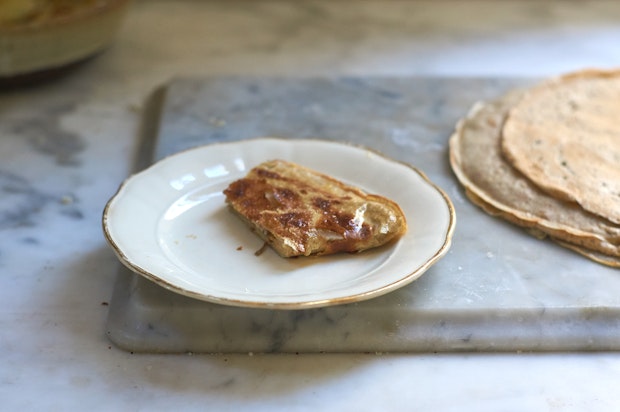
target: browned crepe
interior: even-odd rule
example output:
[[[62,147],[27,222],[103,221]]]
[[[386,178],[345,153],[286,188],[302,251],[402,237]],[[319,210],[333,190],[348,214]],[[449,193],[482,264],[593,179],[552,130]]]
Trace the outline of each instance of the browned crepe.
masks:
[[[507,162],[502,156],[500,145],[502,126],[507,112],[520,98],[523,92],[513,92],[494,102],[476,105],[471,111],[468,116],[460,121],[450,141],[450,160],[452,168],[460,182],[465,186],[468,197],[487,212],[529,229],[534,234],[541,237],[547,235],[582,251],[584,255],[599,253],[620,258],[620,226],[584,210],[575,203],[554,198],[540,189]],[[610,258],[612,262],[618,259]]]
[[[327,175],[291,162],[277,159],[264,162],[251,169],[246,176],[231,183],[224,191],[226,201],[234,212],[259,236],[265,240],[282,257],[322,255],[344,252],[357,252],[384,245],[402,236],[407,230],[406,217],[398,204],[392,200],[376,194],[368,194],[357,188],[346,184]]]
[[[557,198],[576,202],[585,209],[615,223],[620,223],[620,71],[583,70],[551,80],[531,89],[510,109],[502,133],[502,151],[510,163],[540,188]]]

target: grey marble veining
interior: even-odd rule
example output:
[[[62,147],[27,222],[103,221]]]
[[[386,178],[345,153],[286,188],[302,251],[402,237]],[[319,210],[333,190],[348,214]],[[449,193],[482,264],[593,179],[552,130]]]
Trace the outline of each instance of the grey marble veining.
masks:
[[[120,271],[111,305],[107,334],[121,347],[136,352],[389,352],[587,350],[620,349],[620,272],[586,260],[551,243],[534,239],[518,228],[487,215],[468,202],[450,170],[447,158],[447,142],[456,122],[476,100],[494,98],[509,88],[529,84],[534,80],[503,79],[393,78],[301,78],[216,77],[179,79],[167,86],[159,132],[155,146],[155,159],[202,144],[265,136],[297,138],[319,137],[363,145],[420,168],[453,199],[457,212],[457,227],[451,251],[416,282],[386,296],[354,304],[299,311],[278,311],[229,307],[202,302],[177,295],[125,270]]]
[[[2,198],[0,205],[0,229],[33,228],[40,224],[43,214],[48,211],[64,219],[75,220],[82,220],[84,213],[81,206],[79,197],[75,192],[75,185],[62,181],[66,176],[79,173],[80,164],[80,155],[87,149],[87,143],[78,133],[59,123],[63,117],[74,112],[76,104],[73,100],[77,94],[69,93],[61,98],[54,100],[40,100],[37,104],[37,110],[14,110],[9,106],[0,106],[0,110],[4,115],[0,127],[3,150],[9,153],[15,152],[16,156],[5,156],[0,164],[0,194]],[[37,242],[37,235],[28,235],[23,238],[31,245]],[[38,174],[41,169],[44,173]]]

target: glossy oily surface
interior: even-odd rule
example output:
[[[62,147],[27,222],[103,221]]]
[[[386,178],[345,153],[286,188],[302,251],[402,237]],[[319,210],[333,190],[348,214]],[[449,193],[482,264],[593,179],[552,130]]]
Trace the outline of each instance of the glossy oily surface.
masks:
[[[284,160],[272,160],[256,166],[243,178],[231,183],[224,192],[227,205],[279,254],[283,257],[322,255],[347,252],[354,253],[384,245],[396,239],[406,232],[406,219],[397,204],[384,197],[366,194],[355,187],[349,186],[320,172]]]
[[[410,283],[447,252],[455,225],[455,213],[449,198],[417,170],[367,150],[349,145],[319,140],[291,140],[266,138],[198,147],[167,158],[127,180],[108,204],[104,212],[103,223],[106,237],[122,261],[133,270],[176,292],[203,300],[237,306],[296,309],[348,303],[381,295]],[[264,243],[226,208],[222,191],[233,181],[243,176],[255,165],[273,158],[281,158],[313,168],[366,191],[391,198],[401,206],[409,223],[409,231],[396,243],[362,253],[290,259],[282,259],[271,248],[258,253]]]

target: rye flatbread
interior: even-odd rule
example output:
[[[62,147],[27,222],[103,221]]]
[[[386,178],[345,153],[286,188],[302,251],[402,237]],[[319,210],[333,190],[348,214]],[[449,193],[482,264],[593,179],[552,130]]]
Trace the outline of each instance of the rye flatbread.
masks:
[[[620,71],[607,71],[585,70],[556,78],[530,89],[509,111],[502,133],[502,150],[509,162],[539,187],[558,198],[579,203],[583,208],[616,223],[620,223]]]
[[[503,218],[513,223],[577,246],[612,256],[620,256],[620,226],[584,210],[575,203],[561,200],[549,195],[540,189],[507,162],[502,156],[500,146],[502,125],[508,110],[520,99],[522,92],[512,92],[494,102],[476,104],[467,116],[458,123],[455,131],[450,140],[450,162],[454,173],[466,189],[466,193],[471,200],[489,213]]]

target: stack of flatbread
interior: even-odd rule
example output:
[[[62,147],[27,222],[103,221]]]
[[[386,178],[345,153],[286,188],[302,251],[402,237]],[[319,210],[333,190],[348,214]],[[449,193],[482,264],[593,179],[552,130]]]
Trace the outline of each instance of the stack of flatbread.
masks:
[[[547,237],[597,262],[614,267],[620,267],[620,71],[584,70],[548,80],[531,88],[512,91],[494,101],[476,104],[465,118],[460,120],[450,140],[450,164],[470,200],[491,215],[498,216],[525,228],[534,235],[541,238]]]

